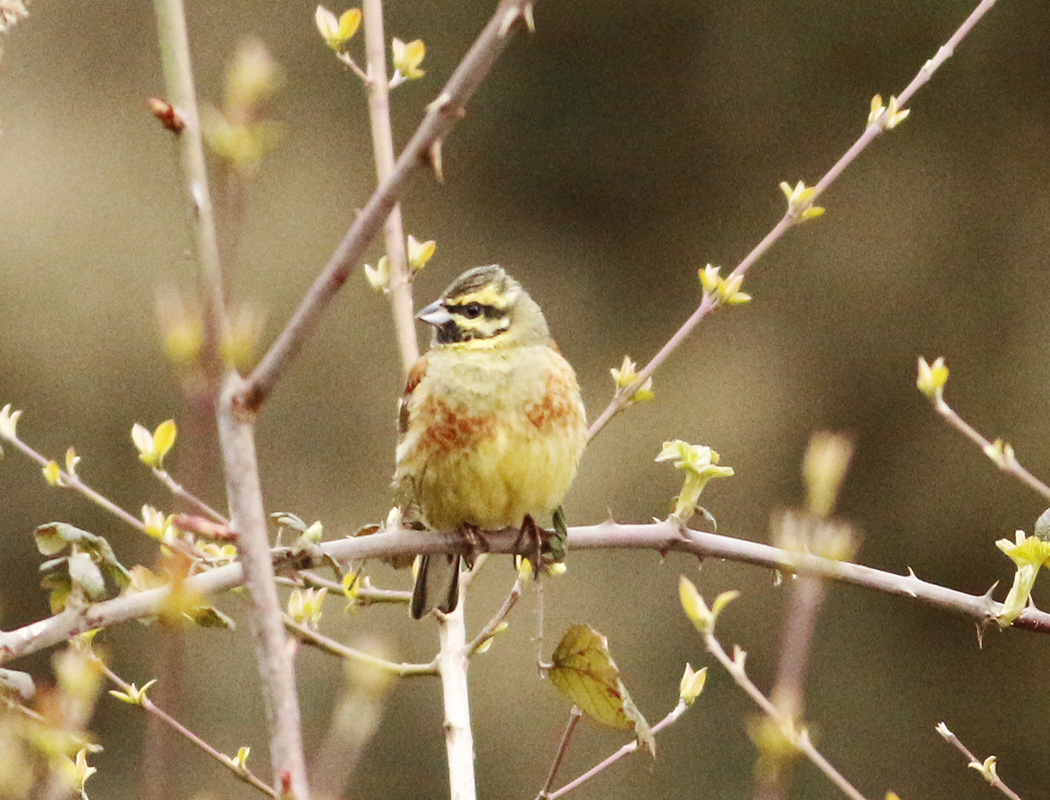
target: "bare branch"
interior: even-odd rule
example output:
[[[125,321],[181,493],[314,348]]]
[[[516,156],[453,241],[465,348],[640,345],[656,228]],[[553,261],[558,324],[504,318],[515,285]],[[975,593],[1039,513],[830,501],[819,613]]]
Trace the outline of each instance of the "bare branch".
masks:
[[[471,641],[468,646],[468,652],[471,656],[479,651],[496,633],[521,596],[523,587],[520,577],[512,587],[500,608]]]
[[[968,759],[968,767],[975,769],[988,781],[989,785],[998,790],[1012,800],[1021,800],[1020,796],[1016,793],[999,778],[996,767],[996,756],[990,756],[982,762],[968,748],[952,731],[948,729],[945,723],[941,722],[936,727],[937,733],[960,752]]]
[[[687,553],[700,558],[719,558],[794,574],[810,575],[918,601],[971,619],[981,626],[994,624],[1003,604],[993,601],[989,595],[972,595],[921,580],[912,573],[899,575],[857,564],[792,552],[730,536],[682,528],[673,522],[666,521],[647,524],[619,524],[612,522],[568,529],[569,551],[629,549]],[[158,615],[171,590],[166,587],[130,594],[77,609],[71,608],[49,618],[9,631],[0,632],[0,663],[51,647],[85,631]],[[286,549],[273,552],[277,571],[320,565],[323,555],[343,561],[458,552],[463,546],[462,538],[453,533],[399,530],[358,537],[351,537],[324,543],[315,558],[292,557]],[[232,589],[243,582],[242,564],[231,564],[189,577],[184,583],[185,590],[207,595]],[[1050,613],[1027,607],[1011,627],[1050,635]],[[515,554],[517,531],[485,534],[490,553]]]
[[[719,661],[735,681],[762,710],[769,718],[779,725],[785,739],[805,755],[833,783],[851,800],[866,800],[864,796],[820,753],[812,743],[807,731],[799,728],[794,717],[784,715],[751,681],[744,668],[744,653],[737,648],[734,658],[729,656],[711,631],[703,636],[708,651]]]
[[[538,795],[536,800],[557,800],[598,775],[613,764],[638,750],[638,740],[636,739],[624,745],[615,752],[579,776],[553,792],[547,791],[542,792]],[[651,733],[655,735],[678,720],[688,707],[684,702],[680,702],[665,717],[651,727]]]
[[[701,304],[651,360],[637,374],[636,380],[629,386],[618,391],[609,404],[591,425],[588,434],[591,439],[625,406],[634,394],[667,358],[688,336],[704,317],[719,305],[713,295],[705,293]],[[944,46],[940,48],[934,58],[927,61],[897,99],[897,106],[903,109],[904,105],[954,51],[956,47],[986,12],[995,4],[996,0],[982,0],[978,7],[972,12]],[[867,147],[886,128],[885,113],[869,121],[863,133],[814,186],[811,202],[819,198],[832,183]],[[741,276],[797,222],[798,218],[790,206],[788,210],[770,231],[732,271],[729,278]]]
[[[365,250],[405,190],[408,181],[421,167],[429,165],[433,146],[446,138],[458,120],[463,117],[466,105],[509,42],[511,31],[522,26],[513,23],[524,16],[524,10],[533,0],[502,0],[493,16],[438,96],[430,105],[420,125],[394,165],[393,173],[379,185],[304,298],[285,328],[253,372],[238,399],[240,405],[249,410],[256,410],[271,392],[286,367],[302,348],[329,302],[361,259]]]
[[[243,578],[250,595],[252,611],[249,615],[261,679],[270,739],[270,754],[278,790],[286,781],[297,800],[309,800],[309,794],[301,733],[301,723],[293,665],[283,622],[283,615],[277,592],[255,450],[253,416],[239,414],[232,401],[244,381],[232,372],[220,400],[218,416],[220,441],[224,464],[232,527],[236,533],[239,557],[243,567]]]
[[[382,0],[363,0],[364,29],[366,44],[368,105],[377,175],[377,183],[381,185],[389,179],[394,170],[395,158],[390,113]],[[419,352],[414,319],[412,293],[408,275],[405,238],[400,205],[395,203],[384,224],[384,237],[389,266],[389,294],[404,376],[419,357]]]
[[[237,764],[228,756],[215,748],[162,709],[148,697],[145,691],[146,687],[140,689],[125,681],[102,662],[98,661],[101,668],[110,681],[120,688],[125,698],[139,700],[132,705],[138,705],[162,723],[192,743],[232,772],[240,779],[268,796],[275,798],[279,797],[277,792],[260,779],[245,766]]]
[[[347,646],[285,616],[285,626],[304,642],[321,650],[344,659],[370,667],[383,672],[400,677],[434,676],[438,674],[438,666],[436,661],[426,664],[420,664],[390,661]]]
[[[165,83],[169,102],[186,125],[178,135],[179,158],[190,208],[189,217],[195,253],[200,271],[201,293],[205,307],[202,352],[213,368],[218,365],[219,344],[226,325],[225,305],[222,272],[216,233],[214,214],[208,181],[195,88],[190,58],[183,0],[154,0]]]

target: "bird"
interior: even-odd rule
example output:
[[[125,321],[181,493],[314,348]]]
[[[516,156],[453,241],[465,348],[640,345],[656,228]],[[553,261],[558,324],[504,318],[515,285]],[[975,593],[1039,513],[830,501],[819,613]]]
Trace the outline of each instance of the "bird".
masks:
[[[553,517],[573,482],[587,441],[586,415],[575,373],[551,337],[542,309],[499,264],[471,268],[454,280],[436,301],[420,310],[415,318],[434,327],[431,347],[411,367],[399,405],[394,492],[404,523],[436,531],[457,531],[471,539],[480,532],[516,528],[524,532]],[[410,611],[416,620],[428,612],[427,577],[430,556],[420,557]],[[447,614],[457,607],[460,556],[453,557],[449,587],[437,609]]]

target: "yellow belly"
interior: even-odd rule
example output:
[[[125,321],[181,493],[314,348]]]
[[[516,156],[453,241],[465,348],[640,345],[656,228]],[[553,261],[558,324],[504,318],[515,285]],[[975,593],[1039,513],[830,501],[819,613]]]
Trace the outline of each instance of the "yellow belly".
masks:
[[[468,359],[459,354],[431,350],[426,376],[415,389],[407,404],[407,427],[398,446],[395,486],[404,510],[412,509],[431,530],[451,530],[466,524],[488,530],[520,526],[526,513],[543,526],[560,504],[575,475],[586,440],[586,420],[573,370],[561,356],[545,347],[516,348],[512,357],[501,351],[472,352]]]
[[[537,433],[519,429],[498,431],[480,441],[475,448],[448,452],[430,460],[416,482],[416,500],[427,524],[433,529],[450,530],[466,523],[490,530],[511,526],[518,527],[527,513],[543,524],[547,524],[551,514],[560,504],[574,477],[582,450],[582,442],[574,430]]]

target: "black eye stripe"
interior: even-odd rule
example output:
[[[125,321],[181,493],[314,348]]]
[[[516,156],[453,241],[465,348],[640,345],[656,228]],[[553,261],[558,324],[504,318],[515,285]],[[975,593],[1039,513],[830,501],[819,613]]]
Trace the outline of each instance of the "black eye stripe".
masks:
[[[506,314],[506,309],[502,309],[489,305],[473,302],[465,303],[450,303],[446,304],[447,311],[451,314],[469,318],[476,318],[481,315],[490,320],[503,318]],[[480,314],[471,315],[468,310],[472,305],[480,309]]]
[[[466,328],[452,321],[436,328],[437,342],[443,344],[465,342],[480,339],[490,339],[505,333],[508,328],[507,324],[491,330],[485,331]]]

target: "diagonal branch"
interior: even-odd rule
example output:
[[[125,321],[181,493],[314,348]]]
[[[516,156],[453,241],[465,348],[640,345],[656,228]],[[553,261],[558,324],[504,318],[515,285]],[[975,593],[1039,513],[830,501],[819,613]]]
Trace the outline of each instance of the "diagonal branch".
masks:
[[[249,411],[257,410],[273,390],[283,371],[302,348],[328,304],[347,279],[351,271],[360,261],[368,245],[381,228],[415,172],[439,158],[441,145],[458,120],[464,116],[466,105],[509,42],[513,31],[521,27],[531,11],[532,0],[502,0],[494,14],[436,99],[428,107],[422,122],[396,162],[390,176],[381,182],[306,295],[291,319],[250,376],[238,399],[238,404]]]
[[[605,427],[612,418],[625,408],[635,393],[682,343],[705,317],[719,305],[712,294],[706,292],[699,306],[644,367],[638,371],[634,383],[617,391],[611,401],[590,426],[587,437],[592,438]],[[908,100],[927,82],[976,24],[994,5],[997,0],[982,0],[979,4],[935,55],[923,65],[898,98],[898,106],[903,109]],[[887,111],[871,120],[863,132],[854,143],[823,176],[815,186],[811,201],[815,201],[840,175],[886,128]],[[791,228],[801,219],[789,204],[788,211],[731,272],[729,278],[741,277]]]

